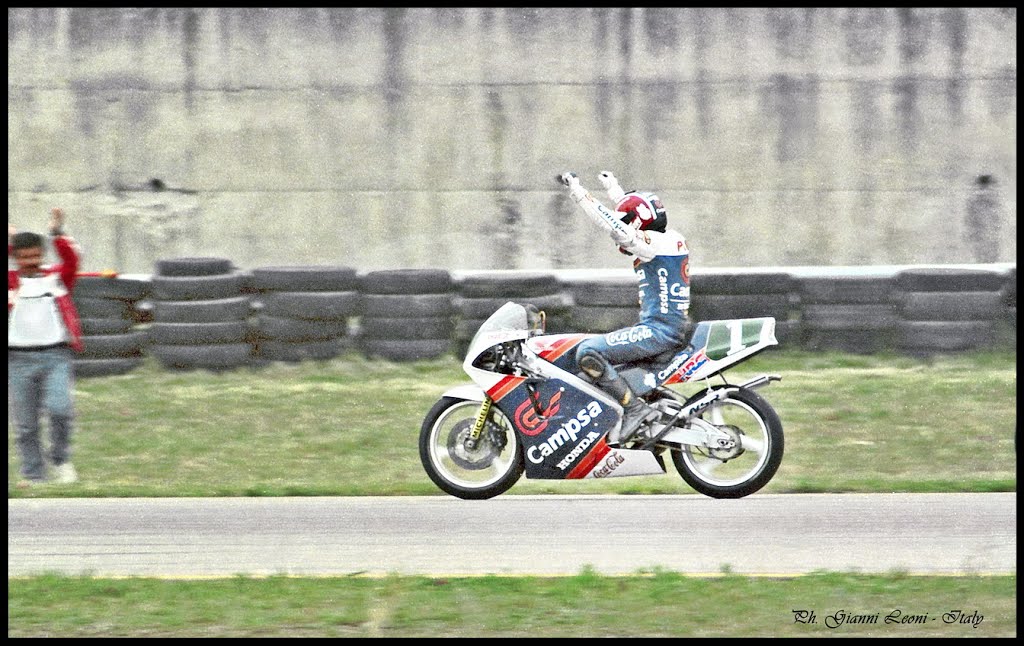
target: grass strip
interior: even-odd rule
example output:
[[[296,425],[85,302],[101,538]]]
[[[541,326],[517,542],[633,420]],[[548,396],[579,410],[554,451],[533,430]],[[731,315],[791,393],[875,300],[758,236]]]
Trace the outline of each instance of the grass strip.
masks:
[[[283,364],[218,373],[166,371],[149,358],[142,367],[126,375],[79,380],[75,387],[77,417],[73,451],[81,483],[16,489],[18,458],[9,421],[9,496],[286,496],[323,495],[439,495],[419,464],[418,435],[423,416],[447,388],[469,382],[455,357],[405,364],[374,361],[352,354],[332,361]],[[727,372],[733,383],[764,373],[779,373],[784,379],[759,391],[779,412],[786,436],[786,452],[780,470],[763,492],[937,492],[1016,491],[1016,358],[1014,352],[983,352],[921,358],[892,355],[824,354],[771,350]],[[551,493],[693,493],[668,462],[668,475],[566,482],[521,480],[505,495]],[[677,389],[686,396],[701,385],[681,385]]]
[[[586,570],[572,577],[498,577],[444,578],[391,576],[380,578],[237,577],[217,580],[113,579],[51,575],[9,580],[8,637],[514,637],[708,637],[733,636],[817,637],[828,636],[900,637],[1010,637],[1016,635],[1016,575],[976,577],[911,576],[898,572],[879,575],[822,572],[791,578],[757,578],[724,573],[720,578],[694,577],[658,570],[611,578]]]

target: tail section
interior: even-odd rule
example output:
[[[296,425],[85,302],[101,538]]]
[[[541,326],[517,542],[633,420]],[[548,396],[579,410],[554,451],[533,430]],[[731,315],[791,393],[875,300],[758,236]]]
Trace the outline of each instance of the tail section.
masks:
[[[778,343],[775,333],[775,319],[771,317],[702,321],[696,325],[688,347],[673,358],[665,369],[659,372],[657,381],[662,384],[686,383],[711,376],[750,357],[759,352]]]

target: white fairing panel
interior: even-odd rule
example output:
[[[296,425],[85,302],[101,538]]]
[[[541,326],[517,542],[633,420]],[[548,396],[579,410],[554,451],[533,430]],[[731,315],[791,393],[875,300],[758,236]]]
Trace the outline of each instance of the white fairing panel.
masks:
[[[592,470],[582,478],[586,479],[618,477],[640,475],[660,475],[665,473],[664,469],[651,451],[623,449],[616,448],[611,450],[597,462]]]

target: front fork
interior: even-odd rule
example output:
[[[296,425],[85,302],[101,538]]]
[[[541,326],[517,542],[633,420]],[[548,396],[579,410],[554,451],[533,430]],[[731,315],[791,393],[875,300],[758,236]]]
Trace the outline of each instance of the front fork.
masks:
[[[493,403],[492,399],[486,395],[478,411],[473,427],[469,436],[465,443],[467,450],[475,450],[485,425]]]

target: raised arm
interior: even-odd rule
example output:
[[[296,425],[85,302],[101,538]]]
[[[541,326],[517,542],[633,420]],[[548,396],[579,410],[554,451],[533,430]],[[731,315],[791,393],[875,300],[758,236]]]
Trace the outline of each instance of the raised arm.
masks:
[[[53,239],[54,249],[61,260],[60,269],[61,279],[68,290],[72,290],[77,278],[77,274],[80,263],[80,254],[77,243],[71,238],[65,235],[63,230],[65,215],[61,207],[52,207],[51,212],[51,218],[49,224],[49,231]]]
[[[636,238],[638,233],[632,226],[626,224],[602,203],[592,196],[590,192],[582,186],[576,174],[571,172],[566,172],[556,178],[569,189],[570,196],[582,209],[588,216],[609,233],[614,241],[621,246],[627,247],[631,245]]]

